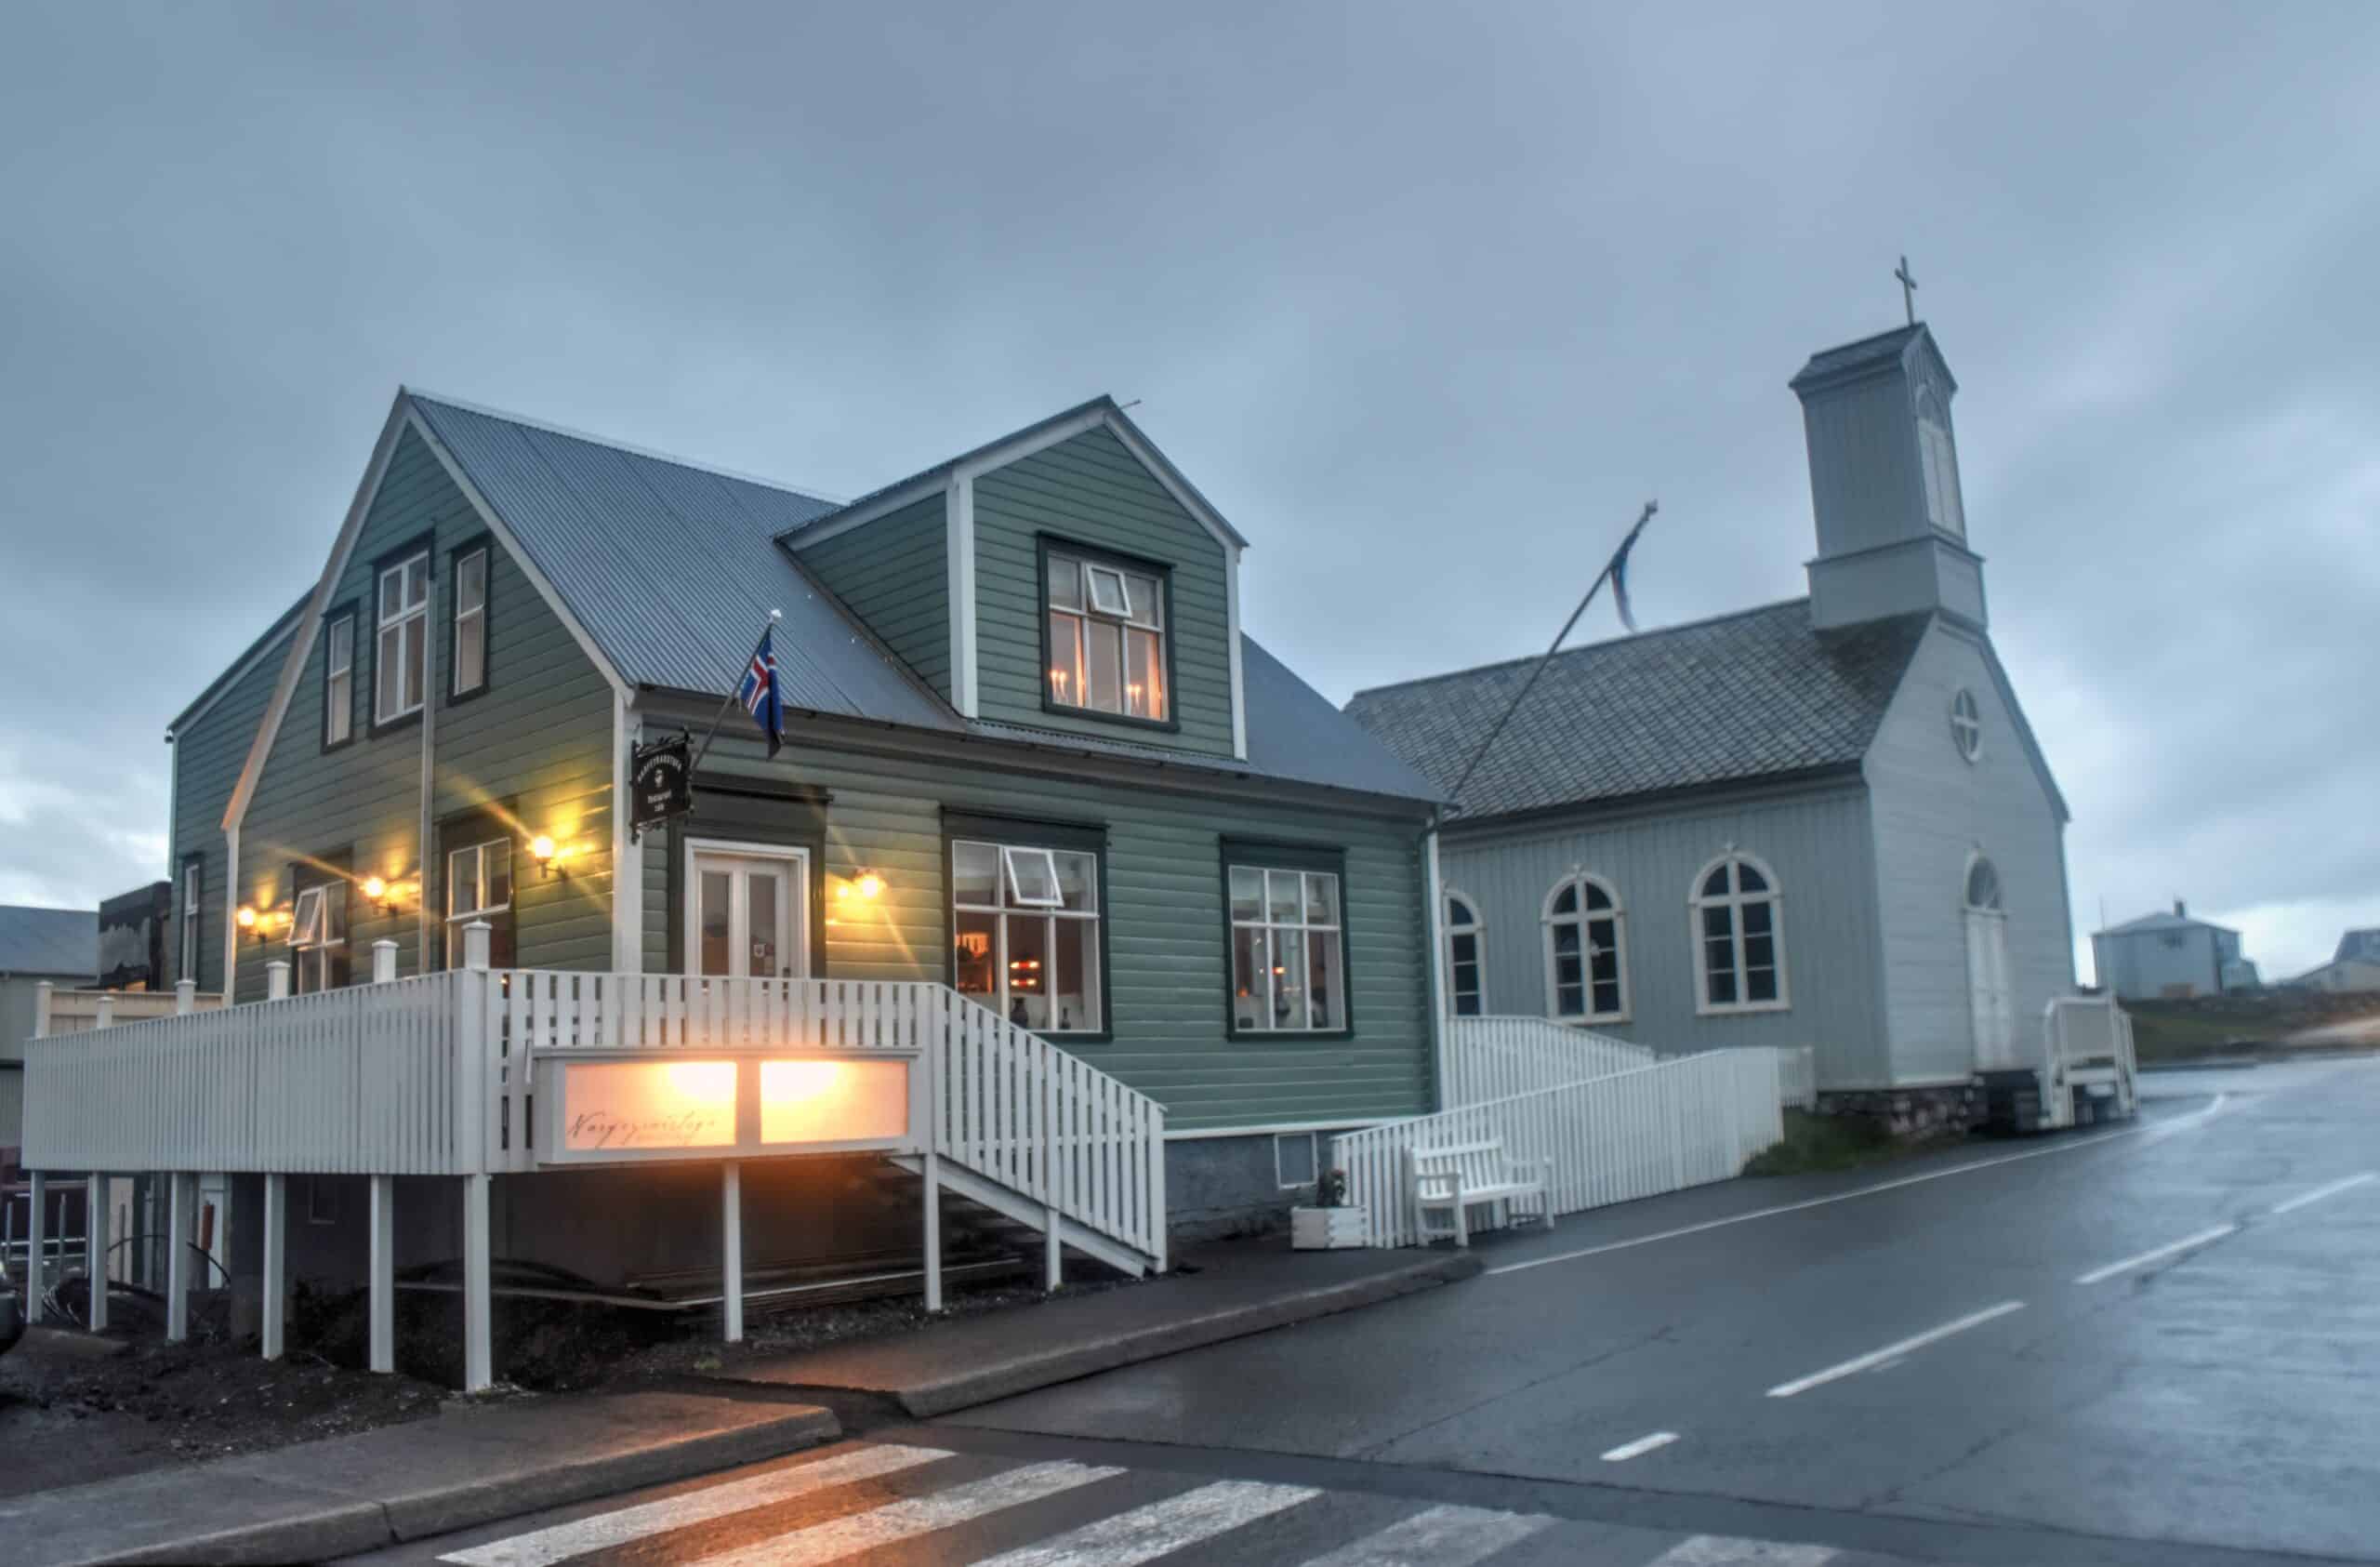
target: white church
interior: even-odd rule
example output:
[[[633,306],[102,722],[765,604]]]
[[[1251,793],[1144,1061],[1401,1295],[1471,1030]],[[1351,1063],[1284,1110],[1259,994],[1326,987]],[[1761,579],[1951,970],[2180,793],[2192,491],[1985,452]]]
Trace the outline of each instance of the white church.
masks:
[[[1446,990],[1455,1015],[1537,1015],[1676,1053],[1743,1045],[1814,1046],[1818,1087],[1832,1106],[1877,1110],[1907,1132],[1978,1116],[1979,1073],[2039,1033],[2048,1001],[2075,990],[2063,835],[2069,814],[1990,637],[1982,560],[1969,545],[1950,406],[1956,384],[1928,327],[1919,323],[1816,354],[1790,382],[1804,408],[1818,546],[1806,596],[1557,654],[1463,786],[1441,835]],[[1452,788],[1538,660],[1527,658],[1358,692],[1346,710],[1443,789]]]

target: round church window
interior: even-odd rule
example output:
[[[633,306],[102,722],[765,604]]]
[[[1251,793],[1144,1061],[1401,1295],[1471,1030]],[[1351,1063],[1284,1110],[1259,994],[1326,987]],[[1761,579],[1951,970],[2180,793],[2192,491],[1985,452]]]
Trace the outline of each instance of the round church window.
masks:
[[[1950,726],[1955,745],[1963,758],[1972,764],[1979,756],[1981,746],[1981,729],[1978,706],[1971,691],[1962,688],[1954,695],[1950,707]]]

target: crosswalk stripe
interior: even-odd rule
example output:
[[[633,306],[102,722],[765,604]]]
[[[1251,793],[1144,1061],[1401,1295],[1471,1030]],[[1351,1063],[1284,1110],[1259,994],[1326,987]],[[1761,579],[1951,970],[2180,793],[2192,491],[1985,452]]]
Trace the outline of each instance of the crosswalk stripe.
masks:
[[[1557,1521],[1545,1515],[1526,1515],[1448,1504],[1434,1507],[1307,1562],[1304,1567],[1467,1567],[1552,1525]]]
[[[1320,1495],[1316,1488],[1226,1480],[1091,1523],[1042,1543],[1009,1551],[977,1563],[975,1567],[1131,1567]]]
[[[700,1560],[692,1567],[808,1567],[947,1528],[1125,1472],[1120,1468],[1058,1461],[1031,1465],[996,1474],[985,1479],[826,1521]]]
[[[749,1478],[594,1516],[442,1556],[439,1560],[465,1567],[547,1567],[573,1557],[800,1496],[825,1488],[878,1478],[953,1455],[943,1449],[888,1444],[863,1448]]]
[[[1759,1541],[1739,1538],[1699,1535],[1687,1539],[1655,1560],[1646,1567],[1819,1567],[1840,1554],[1832,1548],[1819,1546]]]

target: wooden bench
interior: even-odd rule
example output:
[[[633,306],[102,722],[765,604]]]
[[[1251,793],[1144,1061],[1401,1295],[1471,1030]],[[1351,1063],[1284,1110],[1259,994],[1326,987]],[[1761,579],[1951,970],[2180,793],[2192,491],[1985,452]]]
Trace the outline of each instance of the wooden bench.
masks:
[[[1552,1160],[1516,1160],[1505,1156],[1501,1138],[1459,1144],[1411,1148],[1406,1150],[1407,1174],[1422,1244],[1449,1232],[1459,1247],[1468,1247],[1469,1228],[1466,1207],[1492,1202],[1503,1209],[1502,1223],[1511,1223],[1511,1205],[1515,1199],[1534,1199],[1534,1215],[1549,1229],[1554,1226],[1551,1204]],[[1451,1231],[1434,1229],[1430,1215],[1435,1209],[1451,1211]]]

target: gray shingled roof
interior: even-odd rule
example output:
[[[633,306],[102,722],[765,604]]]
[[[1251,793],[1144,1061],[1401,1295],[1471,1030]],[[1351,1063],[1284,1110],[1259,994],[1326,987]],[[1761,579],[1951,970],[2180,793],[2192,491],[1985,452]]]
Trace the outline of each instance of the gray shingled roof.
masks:
[[[1853,764],[1862,759],[1925,631],[1930,617],[1914,613],[1827,633],[1812,629],[1805,598],[1557,654],[1471,777],[1459,807],[1471,819]],[[1450,789],[1537,662],[1533,657],[1356,693],[1347,712],[1443,789]]]
[[[0,905],[0,974],[88,979],[98,975],[99,943],[97,911]]]
[[[722,694],[738,679],[770,606],[785,612],[775,643],[789,708],[1095,754],[1117,755],[1399,797],[1435,800],[1434,788],[1246,636],[1242,638],[1249,754],[1245,762],[1029,726],[966,720],[906,671],[774,542],[783,534],[841,510],[832,502],[760,481],[730,475],[411,391],[414,407],[626,682],[674,690]]]

